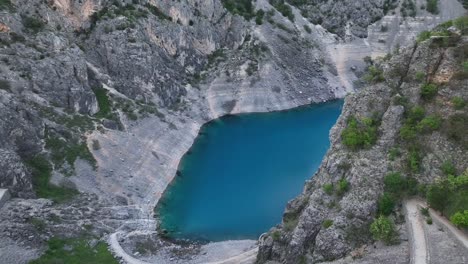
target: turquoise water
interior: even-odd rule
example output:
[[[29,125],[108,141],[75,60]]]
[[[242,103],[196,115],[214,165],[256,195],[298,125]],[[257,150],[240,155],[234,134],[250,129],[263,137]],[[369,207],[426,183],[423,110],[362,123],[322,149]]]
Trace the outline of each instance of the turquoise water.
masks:
[[[161,220],[161,228],[167,230],[170,237],[198,240],[218,241],[232,239],[257,239],[259,235],[280,222],[286,203],[301,192],[305,181],[314,174],[329,146],[329,131],[341,112],[342,100],[321,104],[308,106],[280,112],[244,114],[222,117],[203,126],[192,147],[182,159],[176,177],[163,196],[156,210]]]

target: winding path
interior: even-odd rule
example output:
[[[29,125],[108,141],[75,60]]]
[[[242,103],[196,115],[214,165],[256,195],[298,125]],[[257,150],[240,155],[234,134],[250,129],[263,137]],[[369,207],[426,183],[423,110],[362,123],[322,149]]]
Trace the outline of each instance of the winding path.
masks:
[[[428,247],[428,243],[424,227],[424,219],[420,213],[420,208],[427,207],[426,203],[418,199],[412,199],[405,201],[404,206],[405,206],[407,223],[411,237],[410,236],[411,248],[411,264],[423,264],[430,263],[430,257]],[[431,217],[437,224],[446,229],[468,250],[468,236],[464,232],[457,228],[445,218],[440,215],[432,209],[429,209],[429,213]]]

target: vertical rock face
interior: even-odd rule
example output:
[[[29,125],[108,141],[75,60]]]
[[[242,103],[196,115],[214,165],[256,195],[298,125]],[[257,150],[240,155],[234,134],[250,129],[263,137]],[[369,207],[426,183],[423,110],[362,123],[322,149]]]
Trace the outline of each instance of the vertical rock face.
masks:
[[[466,48],[468,44],[466,35],[462,36],[458,33],[450,36],[450,44],[441,44],[440,39],[434,38],[407,48],[380,65],[385,81],[367,87],[358,93],[346,97],[342,114],[330,134],[331,146],[318,171],[306,185],[302,194],[288,204],[284,214],[282,224],[260,238],[259,263],[275,260],[282,263],[319,262],[341,258],[360,245],[371,241],[369,226],[376,213],[378,197],[383,193],[383,179],[389,172],[400,172],[406,177],[410,177],[421,183],[432,182],[443,174],[440,167],[444,161],[451,160],[459,173],[466,169],[467,152],[466,135],[454,138],[453,133],[459,129],[451,125],[453,119],[466,118],[466,108],[458,109],[449,103],[455,97],[468,98],[468,83],[462,65],[467,58]],[[343,144],[343,132],[352,118],[370,118],[379,120],[376,143],[366,148],[354,149]],[[441,118],[441,127],[433,131],[420,132],[417,137],[409,143],[402,138],[400,130],[413,106],[419,106],[425,109],[425,116],[435,116]],[[418,169],[409,169],[410,144],[420,147]],[[438,91],[432,100],[424,99],[421,94],[421,88],[427,82],[438,86]],[[341,181],[347,182],[347,191],[337,191]],[[391,149],[399,149],[401,156],[391,157]],[[326,184],[334,186],[334,191],[326,192]]]

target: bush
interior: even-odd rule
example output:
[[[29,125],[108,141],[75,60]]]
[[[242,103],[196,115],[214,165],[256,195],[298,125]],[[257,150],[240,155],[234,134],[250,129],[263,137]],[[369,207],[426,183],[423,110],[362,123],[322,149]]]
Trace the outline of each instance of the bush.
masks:
[[[429,186],[428,188],[426,197],[428,202],[429,206],[441,212],[443,212],[447,205],[449,196],[448,193],[449,192],[448,185],[445,180],[440,182]]]
[[[352,116],[348,118],[347,127],[343,131],[341,135],[342,141],[344,145],[351,149],[355,150],[364,148],[372,146],[376,142],[377,138],[377,128],[379,124],[378,120],[373,119],[365,118],[359,120]]]
[[[427,84],[422,85],[420,91],[421,97],[428,100],[431,99],[436,96],[438,91],[438,87],[434,84],[430,83],[425,83]]]
[[[45,24],[40,20],[33,17],[24,16],[22,19],[23,26],[29,30],[35,33],[37,33],[43,29]]]
[[[420,165],[422,158],[420,153],[419,148],[412,146],[410,150],[409,150],[407,163],[409,168],[411,172],[415,173],[419,171],[420,169]]]
[[[331,184],[324,184],[323,187],[324,192],[329,195],[331,195],[333,192],[333,185]]]
[[[420,82],[422,82],[424,80],[425,76],[424,72],[417,72],[415,75],[415,79]]]
[[[384,75],[383,74],[383,70],[373,65],[368,67],[368,73],[364,76],[364,80],[370,83],[376,83],[380,82],[385,81]]]
[[[468,148],[468,135],[466,132],[468,129],[468,115],[464,114],[457,114],[450,116],[444,126],[445,126],[443,130],[447,135],[449,139],[456,142],[456,143],[465,148]]]
[[[324,228],[328,228],[332,226],[333,224],[333,220],[327,219],[323,221],[322,225]]]
[[[374,239],[383,241],[387,244],[391,244],[394,240],[395,236],[395,230],[394,223],[387,217],[382,215],[373,221],[373,222],[370,227],[370,230],[372,234]]]
[[[429,215],[429,208],[426,208],[424,207],[420,209],[421,214],[424,216],[428,217]]]
[[[342,179],[338,181],[338,184],[336,189],[337,193],[337,195],[341,196],[342,195],[349,190],[349,184],[347,180],[346,179]]]
[[[433,221],[431,217],[427,217],[429,218],[426,218],[426,222],[428,225],[432,225],[433,223]]]
[[[456,175],[456,169],[452,162],[449,160],[448,160],[444,162],[441,167],[442,172],[447,176],[451,175],[454,176]]]
[[[255,21],[257,25],[259,25],[263,24],[263,18],[265,14],[265,12],[261,9],[259,10],[258,10],[256,14],[256,18]]]
[[[441,118],[437,116],[433,115],[429,116],[428,116],[421,120],[417,126],[417,127],[420,132],[430,132],[439,129],[439,128],[441,124]]]
[[[254,15],[254,8],[251,0],[222,0],[222,3],[225,8],[230,12],[244,17],[245,19],[250,20]]]
[[[307,25],[305,25],[303,26],[305,31],[310,34],[312,32],[311,28]]]
[[[430,31],[422,31],[422,32],[418,34],[416,42],[418,43],[422,42],[430,38],[432,34]]]
[[[288,18],[290,21],[294,21],[294,15],[291,8],[288,4],[286,4],[284,0],[269,0],[270,4],[275,7],[275,9],[279,11],[283,16]]]
[[[394,172],[390,173],[384,177],[384,187],[385,191],[394,194],[399,194],[401,193],[405,190],[407,186],[407,182],[405,178],[403,178],[399,172]]]
[[[395,206],[395,201],[393,197],[390,193],[384,192],[384,194],[379,198],[378,203],[378,207],[377,211],[379,215],[380,214],[387,216],[391,214]]]
[[[464,210],[463,212],[457,212],[453,215],[450,218],[451,222],[457,226],[457,227],[461,227],[465,228],[468,227],[468,210]]]
[[[464,98],[458,97],[453,97],[451,101],[453,106],[456,110],[459,110],[464,108],[466,104],[465,100],[462,99]]]
[[[92,140],[92,147],[94,151],[95,149],[95,151],[100,149],[101,148],[100,144],[98,140]]]
[[[438,6],[438,0],[427,0],[426,9],[429,12],[433,14],[437,14],[439,13]]]

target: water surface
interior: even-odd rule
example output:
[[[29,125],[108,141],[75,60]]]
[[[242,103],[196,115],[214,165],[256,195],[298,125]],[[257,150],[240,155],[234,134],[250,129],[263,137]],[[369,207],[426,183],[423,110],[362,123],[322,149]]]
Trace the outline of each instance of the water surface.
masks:
[[[342,100],[327,103],[302,107],[291,110],[268,113],[257,113],[226,116],[204,125],[189,152],[182,158],[177,175],[163,196],[156,210],[161,219],[161,228],[166,229],[173,238],[216,241],[232,239],[257,239],[259,235],[280,222],[286,203],[301,192],[305,181],[314,174],[329,146],[329,131],[341,112]]]

